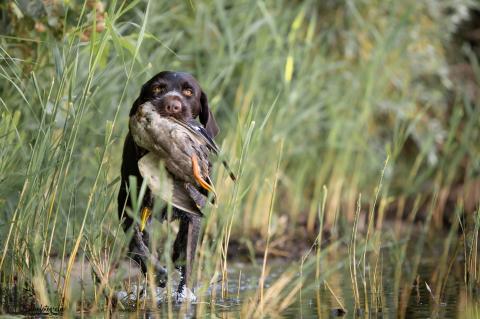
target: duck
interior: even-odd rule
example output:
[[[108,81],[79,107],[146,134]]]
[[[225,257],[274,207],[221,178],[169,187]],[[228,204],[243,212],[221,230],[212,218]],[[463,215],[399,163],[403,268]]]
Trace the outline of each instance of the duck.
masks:
[[[129,125],[135,143],[147,151],[138,162],[138,167],[141,175],[146,181],[152,192],[174,207],[186,212],[202,216],[201,210],[206,206],[210,194],[212,195],[211,202],[216,203],[217,194],[211,178],[212,164],[209,158],[210,154],[218,155],[221,150],[202,125],[195,120],[163,115],[151,102],[141,104],[138,111],[130,118]],[[236,178],[225,160],[221,161],[229,172],[230,177],[234,182]],[[148,217],[142,214],[142,225]],[[163,174],[162,167],[166,170]]]

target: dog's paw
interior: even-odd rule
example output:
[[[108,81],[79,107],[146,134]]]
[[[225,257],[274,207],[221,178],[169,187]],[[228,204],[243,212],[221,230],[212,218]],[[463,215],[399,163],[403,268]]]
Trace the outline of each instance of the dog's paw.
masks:
[[[158,265],[156,265],[155,270],[155,281],[158,286],[162,288],[164,288],[166,285],[168,278],[168,273],[165,267]]]
[[[179,303],[188,302],[194,302],[198,299],[197,298],[193,292],[188,287],[184,286],[183,287],[174,293],[173,294],[173,295],[175,302]]]
[[[134,308],[135,307],[137,302],[145,299],[147,295],[147,291],[143,285],[136,285],[134,284],[130,286],[124,290],[117,291],[115,294],[116,299],[125,307],[130,307]]]
[[[158,287],[163,288],[165,288],[167,283],[168,278],[166,277],[168,276],[159,276],[157,275],[155,279],[156,279],[155,281]]]

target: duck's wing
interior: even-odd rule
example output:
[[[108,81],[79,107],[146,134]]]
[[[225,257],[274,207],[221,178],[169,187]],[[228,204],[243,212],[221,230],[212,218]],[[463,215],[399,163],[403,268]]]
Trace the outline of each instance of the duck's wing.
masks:
[[[161,163],[160,165],[161,158],[152,152],[149,152],[138,161],[138,165],[140,173],[145,180],[152,193],[158,196],[166,202],[171,203],[172,206],[189,213],[202,216],[201,209],[205,206],[206,198],[202,198],[202,194],[198,192],[194,192],[186,185],[191,185],[179,180],[174,177],[164,169],[162,173]]]
[[[172,120],[186,129],[190,134],[192,139],[198,140],[199,142],[207,147],[209,151],[213,152],[216,156],[220,154],[220,149],[213,139],[202,125],[195,120],[191,120],[187,122],[182,121],[174,118]],[[229,175],[232,180],[236,182],[236,177],[226,160],[222,159],[222,163]]]
[[[175,118],[171,118],[174,122],[183,127],[190,133],[191,137],[207,147],[211,151],[216,155],[218,154],[220,150],[218,146],[215,142],[210,136],[204,127],[195,120],[191,120],[187,122],[179,120]]]

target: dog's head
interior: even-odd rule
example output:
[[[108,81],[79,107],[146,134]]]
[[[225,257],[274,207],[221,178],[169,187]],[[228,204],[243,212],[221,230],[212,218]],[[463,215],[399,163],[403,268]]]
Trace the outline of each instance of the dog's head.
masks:
[[[140,95],[135,101],[130,112],[130,116],[134,115],[140,105],[146,102],[151,102],[162,116],[171,116],[185,121],[199,117],[200,122],[205,128],[212,138],[218,134],[219,129],[212,113],[209,107],[207,97],[194,77],[188,73],[167,71],[164,71],[157,74],[142,86]]]

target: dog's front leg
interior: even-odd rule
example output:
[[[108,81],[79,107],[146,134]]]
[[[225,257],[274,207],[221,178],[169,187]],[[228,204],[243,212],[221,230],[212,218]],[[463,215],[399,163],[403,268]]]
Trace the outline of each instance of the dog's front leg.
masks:
[[[181,272],[181,276],[177,292],[179,295],[183,296],[186,287],[191,287],[192,285],[191,275],[198,241],[201,221],[199,216],[191,214],[187,216],[182,216],[180,219],[180,227],[175,241],[172,259],[174,263],[176,263]]]
[[[145,230],[141,232],[138,225],[134,225],[133,231],[133,235],[132,239],[130,243],[130,254],[135,261],[140,264],[142,272],[146,275],[148,265],[152,265],[154,272],[156,276],[156,282],[160,285],[158,286],[164,287],[167,279],[167,270],[160,263],[157,256],[151,252],[148,246],[149,238],[149,233]]]
[[[189,221],[188,229],[187,248],[186,254],[187,256],[186,268],[184,278],[185,276],[185,285],[190,286],[194,283],[192,283],[191,275],[193,267],[193,264],[195,257],[199,234],[200,228],[200,216],[192,215]]]

